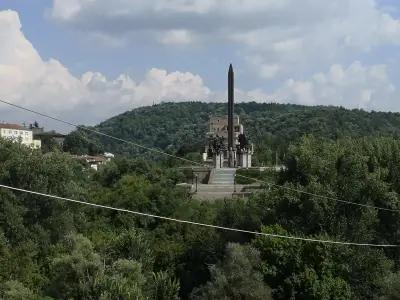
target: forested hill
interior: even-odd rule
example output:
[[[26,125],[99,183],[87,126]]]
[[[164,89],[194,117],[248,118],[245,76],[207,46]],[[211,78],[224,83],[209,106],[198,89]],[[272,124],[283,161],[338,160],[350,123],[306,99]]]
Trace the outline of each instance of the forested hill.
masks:
[[[271,150],[267,153],[264,149],[263,161],[271,159],[273,151],[277,150],[281,153],[285,152],[286,146],[305,134],[332,139],[347,136],[355,137],[368,136],[400,136],[400,113],[370,112],[355,109],[350,110],[339,107],[332,107],[316,106],[312,107],[288,104],[260,103],[251,102],[235,104],[235,113],[239,114],[249,137],[256,146]],[[227,107],[225,103],[182,102],[184,103],[164,103],[148,107],[138,108],[113,117],[99,124],[95,128],[112,135],[148,146],[155,147],[175,153],[182,154],[201,151],[205,141],[204,137],[207,129],[207,122],[210,115],[225,115]],[[101,151],[108,151],[121,154],[133,154],[136,150],[131,146],[105,137],[89,136],[74,132],[68,138],[66,142],[66,150],[77,153],[83,153]]]

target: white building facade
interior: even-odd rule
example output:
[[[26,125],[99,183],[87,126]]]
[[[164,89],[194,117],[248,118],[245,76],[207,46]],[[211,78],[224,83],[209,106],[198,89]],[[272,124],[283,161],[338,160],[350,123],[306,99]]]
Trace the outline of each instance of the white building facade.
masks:
[[[0,137],[16,142],[20,142],[20,143],[29,147],[33,149],[37,149],[41,148],[41,140],[34,140],[32,130],[30,130],[30,129],[17,124],[0,123]]]

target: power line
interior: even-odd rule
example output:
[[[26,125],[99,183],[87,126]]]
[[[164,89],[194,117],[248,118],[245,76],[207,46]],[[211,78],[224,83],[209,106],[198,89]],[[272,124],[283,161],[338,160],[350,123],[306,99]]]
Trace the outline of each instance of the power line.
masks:
[[[166,155],[173,158],[203,166],[203,164],[170,154],[161,150],[149,147],[144,146],[140,144],[127,140],[110,135],[100,131],[83,126],[67,121],[48,115],[28,108],[0,99],[0,102],[20,109],[39,115],[62,123],[80,129],[110,138],[118,141],[127,143],[136,147],[140,148],[160,154]]]
[[[400,210],[398,209],[393,209],[381,207],[365,204],[358,203],[337,198],[327,196],[316,194],[298,189],[289,187],[288,186],[280,185],[254,178],[243,175],[235,175],[238,177],[249,179],[262,183],[264,183],[270,186],[278,188],[296,192],[310,196],[317,197],[322,199],[331,200],[342,203],[348,204],[365,208],[375,209],[380,210],[394,212],[400,212]]]
[[[332,244],[350,246],[369,247],[390,248],[399,247],[400,245],[384,244],[359,243],[338,241],[330,240],[324,240],[309,238],[303,238],[299,237],[276,234],[259,232],[233,228],[214,225],[167,217],[125,209],[119,208],[82,201],[64,197],[43,193],[33,191],[9,186],[0,184],[0,187],[6,189],[40,196],[64,201],[105,209],[127,213],[145,217],[159,219],[167,221],[180,223],[203,227],[212,228],[220,230],[250,234],[267,237],[284,239],[301,241],[319,243],[328,244]]]
[[[94,129],[89,128],[67,121],[30,109],[4,100],[0,99],[0,102],[19,109],[23,110],[48,118],[76,128],[81,129],[122,142],[156,153],[164,155],[186,162],[194,164],[200,166],[209,167],[201,163],[191,160],[174,155],[161,150],[150,147],[144,146],[140,144],[121,138],[116,137]],[[346,204],[360,207],[380,210],[385,211],[396,212],[400,212],[400,209],[393,209],[358,203],[333,197],[326,196],[308,192],[298,189],[276,184],[262,180],[239,174],[235,176],[237,177],[244,178],[267,184],[274,187],[282,189],[294,191],[303,194],[315,197],[334,201]]]

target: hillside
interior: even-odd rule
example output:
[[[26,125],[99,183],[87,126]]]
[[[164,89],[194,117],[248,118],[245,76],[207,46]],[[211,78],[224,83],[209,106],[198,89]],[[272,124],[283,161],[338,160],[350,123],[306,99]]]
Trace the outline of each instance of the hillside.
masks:
[[[286,151],[288,144],[296,141],[305,134],[332,139],[348,136],[352,137],[375,136],[400,136],[400,113],[370,112],[355,109],[350,110],[339,107],[331,107],[317,106],[311,107],[288,104],[258,103],[252,102],[235,104],[235,113],[239,114],[249,137],[257,148],[262,148],[263,155],[258,157],[261,161],[270,162],[276,150],[282,156]],[[155,147],[182,155],[191,152],[200,152],[205,141],[204,137],[206,132],[209,115],[221,115],[226,114],[226,103],[218,103],[183,102],[185,103],[164,103],[148,107],[137,108],[111,118],[94,127],[96,129],[112,135],[148,146]],[[108,138],[73,132],[68,137],[66,143],[66,150],[77,153],[105,151],[121,154],[134,154],[138,151],[131,146]]]

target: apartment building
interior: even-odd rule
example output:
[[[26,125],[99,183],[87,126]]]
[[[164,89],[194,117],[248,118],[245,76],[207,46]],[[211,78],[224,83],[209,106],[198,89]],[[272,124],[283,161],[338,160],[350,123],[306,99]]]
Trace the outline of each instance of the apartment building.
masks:
[[[20,143],[29,147],[33,149],[36,149],[41,148],[41,142],[42,141],[33,139],[33,135],[32,130],[26,127],[16,124],[4,123],[0,123],[0,137],[16,142],[20,142]]]

